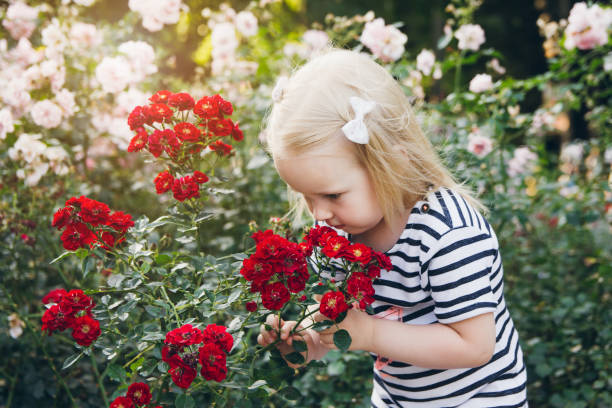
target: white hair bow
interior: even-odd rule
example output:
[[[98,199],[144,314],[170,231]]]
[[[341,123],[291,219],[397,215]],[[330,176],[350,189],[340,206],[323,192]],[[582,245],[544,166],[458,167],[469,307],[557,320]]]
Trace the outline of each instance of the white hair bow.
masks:
[[[355,118],[347,123],[342,127],[342,131],[349,140],[359,144],[367,144],[369,141],[369,135],[364,120],[365,115],[373,110],[376,105],[375,101],[369,101],[355,96],[353,96],[348,99],[355,114]]]
[[[290,79],[286,76],[280,76],[277,80],[277,82],[272,92],[272,98],[275,103],[277,103],[281,101],[282,100],[284,91]]]

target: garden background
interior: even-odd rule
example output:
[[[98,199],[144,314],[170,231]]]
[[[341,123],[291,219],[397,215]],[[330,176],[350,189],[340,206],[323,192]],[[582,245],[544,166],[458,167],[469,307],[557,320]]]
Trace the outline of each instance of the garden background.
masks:
[[[369,53],[398,79],[413,103],[423,127],[456,175],[473,187],[490,210],[488,218],[499,236],[505,267],[505,296],[521,338],[528,371],[528,397],[533,407],[612,407],[612,306],[609,293],[612,268],[612,122],[612,9],[604,3],[541,0],[499,1],[458,0],[370,1],[271,0],[219,2],[179,0],[61,0],[0,2],[0,355],[0,407],[106,406],[136,381],[150,385],[155,406],[200,406],[342,407],[369,406],[371,358],[363,353],[331,352],[322,363],[293,371],[256,345],[255,336],[266,310],[247,311],[244,304],[255,300],[238,271],[253,245],[249,234],[268,227],[297,237],[300,225],[288,226],[281,217],[288,211],[286,190],[262,146],[262,125],[277,78],[332,44]],[[178,201],[171,192],[157,194],[154,179],[162,170],[185,171],[168,157],[127,151],[135,135],[127,116],[158,90],[190,93],[196,99],[217,94],[233,104],[233,117],[245,139],[234,131],[231,151],[206,149],[194,157],[191,170],[205,170],[210,180],[198,187],[200,196]],[[160,350],[167,332],[185,323],[203,327],[210,323],[225,325],[235,341],[228,355],[228,379],[217,383],[199,378],[187,389],[172,384]],[[66,252],[52,219],[69,198],[84,195],[130,215],[136,224],[116,243]],[[96,303],[91,315],[100,323],[101,335],[90,346],[78,345],[68,332],[49,335],[42,331],[43,297],[56,288],[81,289]]]

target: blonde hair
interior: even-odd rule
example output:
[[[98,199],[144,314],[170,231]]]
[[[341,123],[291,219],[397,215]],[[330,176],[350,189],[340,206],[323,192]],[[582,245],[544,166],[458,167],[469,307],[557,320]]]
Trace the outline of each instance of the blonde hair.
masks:
[[[286,82],[283,91],[276,90],[277,100],[268,116],[264,132],[269,153],[276,158],[288,153],[297,154],[323,146],[337,136],[343,125],[355,117],[348,100],[352,95],[376,102],[376,107],[364,117],[370,138],[367,144],[352,143],[356,157],[369,174],[386,222],[390,225],[397,221],[407,208],[425,197],[432,188],[447,187],[459,193],[472,205],[484,212],[484,207],[464,185],[458,183],[441,161],[428,138],[422,132],[406,96],[397,82],[385,69],[365,54],[341,49],[330,49],[299,68]],[[305,206],[303,198],[295,200],[296,194],[291,194],[293,218],[301,216]]]

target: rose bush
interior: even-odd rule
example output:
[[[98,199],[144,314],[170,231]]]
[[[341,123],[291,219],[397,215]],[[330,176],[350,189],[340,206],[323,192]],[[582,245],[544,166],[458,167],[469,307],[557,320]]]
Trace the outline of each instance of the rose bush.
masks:
[[[608,292],[612,254],[608,244],[612,215],[609,84],[611,80],[610,7],[577,2],[563,21],[538,20],[548,71],[528,78],[514,78],[505,67],[504,54],[492,48],[485,20],[476,13],[479,2],[450,1],[442,36],[437,43],[416,44],[406,28],[371,13],[346,17],[331,15],[311,26],[303,26],[301,2],[253,2],[241,9],[225,5],[209,10],[192,1],[150,2],[131,1],[122,10],[100,0],[55,3],[14,1],[1,7],[3,37],[0,41],[0,322],[0,404],[11,406],[49,406],[54,403],[75,406],[189,406],[210,404],[244,406],[369,406],[370,356],[336,352],[298,372],[288,368],[278,353],[256,347],[255,334],[266,313],[261,292],[251,292],[240,270],[257,245],[246,236],[268,226],[294,243],[299,225],[288,231],[282,220],[267,218],[286,212],[286,193],[259,141],[258,132],[276,79],[324,48],[327,41],[371,54],[400,81],[421,114],[419,119],[447,161],[479,194],[491,210],[488,218],[498,234],[507,272],[506,293],[525,350],[530,401],[533,406],[601,407],[610,405],[610,300]],[[201,338],[209,325],[233,337],[231,349]],[[355,297],[368,298],[366,282],[358,276],[341,289]],[[303,294],[289,291],[290,301],[281,313],[298,317]],[[227,111],[210,115],[217,94],[233,103],[231,126]],[[276,308],[288,295],[277,283],[266,296]],[[335,289],[328,296],[331,315],[343,309]],[[105,219],[117,213],[133,214],[133,226],[122,216],[118,226]],[[160,88],[171,91],[147,99]],[[533,94],[543,96],[534,106]]]

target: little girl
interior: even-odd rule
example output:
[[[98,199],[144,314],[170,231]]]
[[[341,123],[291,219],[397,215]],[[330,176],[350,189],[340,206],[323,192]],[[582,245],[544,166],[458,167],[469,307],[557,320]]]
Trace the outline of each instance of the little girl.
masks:
[[[265,131],[268,147],[280,176],[294,192],[298,192],[318,224],[330,226],[350,239],[386,253],[394,263],[392,270],[384,271],[374,283],[374,316],[352,307],[339,327],[349,332],[352,339],[351,349],[369,351],[375,360],[373,371],[374,383],[371,403],[373,407],[526,407],[526,373],[517,333],[503,297],[503,271],[496,234],[480,212],[483,206],[456,182],[440,161],[427,138],[423,135],[401,88],[386,70],[363,54],[341,50],[334,50],[313,59],[288,78],[280,81],[273,94],[275,102]],[[277,340],[276,330],[281,327],[281,343],[277,344],[283,355],[291,351],[293,338],[304,339],[308,346],[307,359],[320,359],[334,346],[333,335],[338,326],[318,333],[310,329],[297,335],[289,335],[296,322],[280,321],[271,314],[266,323],[274,329],[267,331],[263,325],[257,342],[265,346]],[[315,320],[326,319],[317,312]]]

